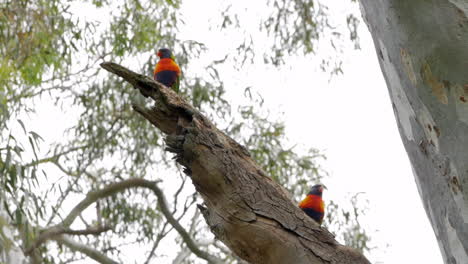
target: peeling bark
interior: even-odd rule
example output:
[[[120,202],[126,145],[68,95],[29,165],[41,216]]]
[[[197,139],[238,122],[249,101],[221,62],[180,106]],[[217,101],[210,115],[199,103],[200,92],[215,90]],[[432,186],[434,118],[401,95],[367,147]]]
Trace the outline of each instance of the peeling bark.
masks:
[[[130,83],[144,95],[154,101],[154,107],[149,107],[134,105],[134,109],[166,135],[166,150],[175,153],[175,160],[185,168],[185,172],[190,176],[196,189],[204,199],[205,204],[199,207],[216,238],[222,241],[240,257],[252,263],[308,263],[350,263],[357,264],[370,262],[356,250],[337,243],[332,234],[304,214],[289,198],[285,190],[265,174],[262,170],[252,159],[246,149],[219,130],[205,117],[173,91],[155,82],[148,77],[133,72],[119,65],[112,63],[102,63],[101,67],[120,76]]]
[[[381,68],[386,80],[402,139],[410,159],[418,188],[426,211],[436,235],[445,263],[468,263],[468,36],[468,2],[464,0],[360,0],[363,16],[373,37]]]

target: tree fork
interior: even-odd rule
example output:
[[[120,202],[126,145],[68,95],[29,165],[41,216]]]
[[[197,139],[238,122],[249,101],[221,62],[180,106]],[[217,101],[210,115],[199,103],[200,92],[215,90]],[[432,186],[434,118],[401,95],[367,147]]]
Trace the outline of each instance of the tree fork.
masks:
[[[265,174],[260,167],[254,162],[245,148],[216,128],[210,121],[172,90],[154,81],[148,77],[129,70],[115,63],[107,62],[100,64],[103,68],[121,77],[131,84],[145,96],[154,100],[154,106],[150,108],[139,105],[133,105],[134,110],[140,114],[167,135],[166,140],[167,150],[175,154],[175,160],[184,167],[184,172],[190,176],[196,189],[204,199],[205,205],[200,207],[207,223],[217,239],[223,242],[240,257],[252,263],[340,263],[359,264],[370,263],[361,253],[354,249],[340,244],[335,240],[332,234],[304,214],[291,200],[284,189]]]

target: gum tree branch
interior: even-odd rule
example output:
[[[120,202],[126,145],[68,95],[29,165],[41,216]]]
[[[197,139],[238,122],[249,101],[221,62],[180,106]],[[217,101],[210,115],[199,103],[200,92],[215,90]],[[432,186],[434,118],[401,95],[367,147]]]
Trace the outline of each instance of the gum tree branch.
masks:
[[[92,204],[96,202],[100,199],[104,198],[123,191],[130,188],[146,188],[152,190],[158,199],[158,206],[170,224],[180,235],[187,246],[194,254],[210,263],[220,263],[222,262],[215,257],[200,249],[196,242],[190,236],[173,215],[170,210],[166,199],[161,189],[157,185],[157,181],[150,181],[139,178],[131,178],[117,183],[113,183],[108,185],[102,189],[89,192],[83,200],[77,204],[65,218],[58,224],[44,230],[33,243],[33,244],[26,252],[26,254],[31,255],[38,246],[47,241],[52,239],[55,240],[63,234],[80,233],[79,231],[70,231],[69,227],[82,212]],[[93,232],[89,230],[85,232],[91,233]]]
[[[113,260],[94,248],[88,246],[78,242],[70,238],[69,236],[65,235],[60,235],[53,238],[58,244],[64,245],[71,249],[73,251],[78,251],[100,263],[105,264],[117,264],[118,262]]]
[[[52,156],[36,160],[30,162],[24,165],[24,167],[29,167],[36,166],[40,164],[52,162],[53,163],[57,162],[57,160],[61,157],[71,153],[77,151],[84,149],[90,146],[91,145],[82,145],[84,146],[75,147],[68,149],[62,152],[53,154]]]
[[[168,222],[166,221],[161,231],[157,236],[156,241],[155,241],[151,250],[147,257],[146,261],[143,263],[146,264],[150,263],[151,260],[154,255],[156,250],[159,245],[159,244],[172,229],[166,230],[167,226],[168,226]]]
[[[199,207],[207,223],[216,237],[223,242],[240,257],[251,263],[287,263],[308,264],[313,263],[368,264],[368,260],[356,250],[339,244],[334,238],[332,234],[304,214],[288,197],[286,191],[263,172],[260,166],[255,163],[246,149],[218,129],[203,115],[172,90],[157,83],[148,77],[131,71],[115,63],[108,62],[100,65],[105,69],[121,77],[153,102],[151,107],[133,104],[133,109],[166,134],[166,150],[175,154],[175,160],[184,167],[184,172],[191,177],[193,184],[204,200],[205,205]]]
[[[159,189],[154,183],[150,188],[155,194],[158,199],[158,206],[168,221],[180,235],[188,248],[197,256],[208,261],[210,263],[223,263],[215,257],[204,251],[200,249],[196,242],[192,238],[188,232],[182,227],[177,219],[173,215],[170,210],[166,199],[161,189]]]
[[[74,235],[92,235],[96,236],[108,231],[112,229],[110,226],[104,226],[102,227],[99,226],[95,227],[90,227],[86,229],[81,230],[77,230],[67,229],[63,230],[63,234]]]

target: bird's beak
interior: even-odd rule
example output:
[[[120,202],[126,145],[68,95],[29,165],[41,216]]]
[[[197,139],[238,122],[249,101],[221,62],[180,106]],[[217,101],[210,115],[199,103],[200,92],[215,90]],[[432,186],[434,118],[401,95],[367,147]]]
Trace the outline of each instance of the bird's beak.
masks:
[[[158,51],[157,54],[158,57],[161,57],[162,53],[161,55],[161,52]]]
[[[324,185],[322,185],[322,188],[328,190],[328,188]]]

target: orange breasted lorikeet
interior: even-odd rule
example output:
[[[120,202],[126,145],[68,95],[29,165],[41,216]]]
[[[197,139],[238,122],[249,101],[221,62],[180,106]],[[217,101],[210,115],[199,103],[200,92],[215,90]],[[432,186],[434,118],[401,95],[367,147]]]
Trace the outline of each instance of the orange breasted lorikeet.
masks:
[[[307,194],[306,198],[299,203],[299,206],[304,212],[318,223],[321,224],[323,220],[325,209],[324,207],[324,203],[322,199],[322,194],[324,187],[326,190],[325,186],[321,184],[317,184],[312,187],[311,191]]]
[[[154,80],[161,83],[167,87],[171,88],[178,93],[179,87],[180,77],[181,71],[178,65],[174,60],[174,57],[170,49],[163,48],[158,50],[157,55],[160,59],[157,64],[154,70]]]

